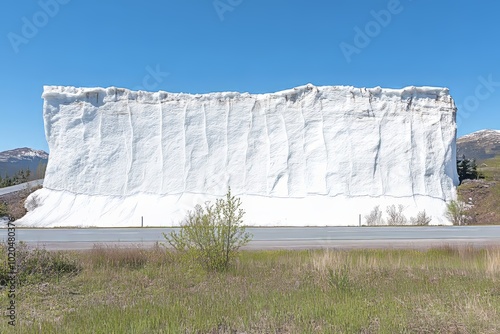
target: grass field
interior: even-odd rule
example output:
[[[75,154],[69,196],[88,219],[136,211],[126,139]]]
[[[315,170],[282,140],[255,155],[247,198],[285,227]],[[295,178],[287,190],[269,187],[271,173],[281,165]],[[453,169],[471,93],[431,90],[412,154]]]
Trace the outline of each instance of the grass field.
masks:
[[[444,248],[423,251],[409,250],[390,250],[244,251],[230,271],[222,273],[208,273],[160,247],[148,250],[138,249],[96,248],[91,251],[66,253],[59,257],[78,264],[81,269],[78,273],[35,278],[16,288],[17,324],[13,329],[5,316],[0,321],[0,333],[272,333],[500,333],[500,249]],[[0,296],[0,304],[5,313],[9,302],[5,289]]]
[[[486,180],[500,180],[500,156],[497,156],[497,157],[478,162],[479,165],[478,170],[484,176]]]

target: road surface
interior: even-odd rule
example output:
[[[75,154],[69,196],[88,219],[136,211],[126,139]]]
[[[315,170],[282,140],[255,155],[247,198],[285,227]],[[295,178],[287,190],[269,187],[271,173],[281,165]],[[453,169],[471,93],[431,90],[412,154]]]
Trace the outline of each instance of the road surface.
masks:
[[[469,245],[475,247],[483,247],[492,245],[500,246],[500,226],[437,226],[433,227],[291,227],[269,228],[247,228],[247,231],[253,234],[253,240],[245,247],[249,249],[280,249],[339,248],[426,248],[435,246],[454,245]],[[16,229],[16,241],[25,241],[28,245],[43,247],[50,249],[90,249],[97,244],[106,245],[151,247],[157,242],[166,242],[161,233],[168,233],[174,229],[168,228],[94,228],[92,229]],[[0,240],[7,240],[7,229],[0,229]]]
[[[28,187],[33,187],[41,185],[43,185],[43,179],[39,179],[41,180],[36,180],[21,184],[9,187],[1,188],[0,189],[0,196],[20,191],[24,190]]]

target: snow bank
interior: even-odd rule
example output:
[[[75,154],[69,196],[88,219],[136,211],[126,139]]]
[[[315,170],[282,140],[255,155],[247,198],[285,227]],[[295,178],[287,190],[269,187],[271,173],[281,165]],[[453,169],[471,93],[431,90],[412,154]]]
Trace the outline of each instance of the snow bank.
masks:
[[[44,86],[44,115],[46,135],[50,149],[50,157],[43,189],[35,193],[27,202],[31,210],[20,223],[32,226],[140,226],[142,216],[145,226],[176,225],[194,205],[223,196],[228,186],[242,199],[247,213],[245,222],[251,225],[359,225],[359,215],[365,216],[378,204],[383,211],[390,204],[404,204],[408,216],[424,209],[433,216],[433,223],[443,223],[444,202],[455,198],[455,187],[458,183],[455,163],[456,107],[446,88],[408,87],[403,89],[361,88],[338,86],[318,87],[307,85],[271,94],[217,93],[197,95],[178,93],[133,91],[116,88],[84,88]]]

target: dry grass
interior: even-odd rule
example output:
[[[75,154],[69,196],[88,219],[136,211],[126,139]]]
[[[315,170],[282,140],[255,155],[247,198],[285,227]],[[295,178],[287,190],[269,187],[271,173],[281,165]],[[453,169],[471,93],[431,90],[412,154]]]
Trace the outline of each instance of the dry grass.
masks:
[[[497,277],[500,273],[500,248],[494,248],[492,249],[487,249],[486,252],[486,272],[492,276],[493,277]]]
[[[21,287],[18,292],[18,325],[16,329],[20,333],[299,333],[500,333],[500,290],[498,286],[500,255],[500,248],[481,249],[445,247],[423,251],[409,250],[385,250],[251,251],[243,252],[233,267],[226,273],[209,273],[158,246],[152,249],[103,247],[96,246],[92,251],[71,254],[77,256],[83,269],[78,275]],[[0,333],[7,333],[8,327],[6,321],[0,323]],[[8,300],[4,293],[0,298],[0,305],[7,305]]]
[[[121,248],[117,246],[95,245],[85,258],[86,264],[93,268],[103,267],[106,268],[141,268],[147,263],[158,263],[164,260],[165,252],[157,246],[150,250],[139,247],[133,247]]]

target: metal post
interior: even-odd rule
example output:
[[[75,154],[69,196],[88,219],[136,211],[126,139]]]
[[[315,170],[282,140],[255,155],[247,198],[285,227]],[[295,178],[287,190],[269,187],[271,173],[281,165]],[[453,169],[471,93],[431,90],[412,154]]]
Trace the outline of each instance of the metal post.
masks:
[[[359,226],[361,227],[362,226],[361,223],[361,214],[359,214]]]
[[[144,219],[142,215],[141,218],[141,229],[143,227]]]

